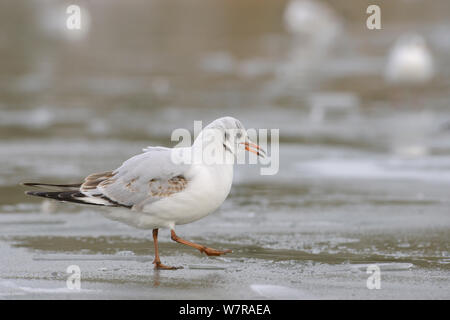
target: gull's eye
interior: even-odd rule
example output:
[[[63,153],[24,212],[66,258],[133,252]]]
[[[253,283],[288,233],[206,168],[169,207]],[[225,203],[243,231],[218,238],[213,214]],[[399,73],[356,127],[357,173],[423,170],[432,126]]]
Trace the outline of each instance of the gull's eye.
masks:
[[[224,134],[224,140],[228,140],[228,134],[226,131]]]
[[[236,136],[239,140],[242,136],[242,133],[240,132],[238,132]]]

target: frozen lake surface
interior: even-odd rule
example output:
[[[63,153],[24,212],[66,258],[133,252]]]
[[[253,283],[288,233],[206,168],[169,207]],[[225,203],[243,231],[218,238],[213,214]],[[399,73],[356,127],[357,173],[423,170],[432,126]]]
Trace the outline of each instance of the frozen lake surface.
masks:
[[[414,89],[391,87],[384,82],[382,72],[388,50],[397,37],[412,29],[405,16],[383,26],[383,30],[369,34],[358,19],[348,21],[338,39],[329,47],[295,40],[282,28],[282,1],[269,2],[259,8],[262,19],[248,19],[253,9],[238,2],[175,6],[164,1],[126,7],[115,0],[108,11],[94,3],[90,4],[91,30],[88,37],[74,42],[64,40],[60,33],[53,33],[51,0],[37,11],[33,4],[17,4],[10,20],[3,19],[11,37],[0,36],[1,57],[0,71],[0,299],[420,299],[450,299],[450,99],[450,65],[449,20],[438,13],[447,11],[448,2],[437,0],[433,18],[428,17],[418,1],[410,4],[409,18],[424,21],[413,26],[429,41],[437,66],[437,77],[430,83]],[[274,176],[261,176],[257,166],[237,166],[230,196],[218,211],[195,223],[177,227],[178,236],[216,248],[234,250],[223,257],[207,257],[194,250],[172,242],[167,229],[160,232],[160,253],[163,264],[185,267],[175,271],[154,271],[151,231],[138,230],[104,218],[99,208],[49,202],[25,196],[20,181],[77,182],[90,173],[113,169],[148,145],[174,146],[170,139],[171,130],[182,127],[193,131],[193,120],[208,121],[227,114],[239,118],[247,128],[280,128],[280,171]],[[71,290],[66,286],[68,266],[79,266],[81,273],[81,290]],[[380,269],[381,289],[368,290],[367,282],[372,264]],[[349,18],[366,8],[341,6]],[[124,15],[133,17],[134,24],[115,25]],[[17,26],[14,21],[28,21]]]

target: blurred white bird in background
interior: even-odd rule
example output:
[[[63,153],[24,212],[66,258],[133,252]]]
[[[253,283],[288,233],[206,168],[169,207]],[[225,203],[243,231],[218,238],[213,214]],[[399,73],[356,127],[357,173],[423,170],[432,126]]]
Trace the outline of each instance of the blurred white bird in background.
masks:
[[[286,30],[291,35],[290,40],[290,48],[283,62],[279,64],[275,72],[276,80],[267,91],[273,96],[279,96],[287,94],[297,97],[302,97],[313,88],[318,80],[319,71],[323,66],[328,54],[337,41],[343,30],[343,25],[342,20],[328,4],[319,1],[303,0],[292,0],[286,4],[283,16],[283,22]]]
[[[307,0],[293,0],[287,4],[284,13],[284,23],[288,32],[303,40],[305,39],[316,46],[325,47],[332,44],[342,30],[342,21],[328,5],[322,2]]]
[[[393,46],[389,53],[385,71],[385,79],[388,83],[405,85],[422,84],[429,82],[434,77],[434,68],[433,57],[422,36],[415,34],[408,34],[400,37]]]

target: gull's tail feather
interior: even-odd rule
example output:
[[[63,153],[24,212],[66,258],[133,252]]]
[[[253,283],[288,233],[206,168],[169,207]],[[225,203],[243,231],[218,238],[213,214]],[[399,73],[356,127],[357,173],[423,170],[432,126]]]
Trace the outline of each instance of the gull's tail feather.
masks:
[[[63,201],[79,203],[84,204],[103,205],[105,204],[98,203],[94,203],[90,202],[88,197],[80,192],[76,190],[74,191],[59,191],[53,192],[31,191],[26,191],[26,194],[29,195],[47,198]]]
[[[122,207],[131,208],[131,206],[121,204],[101,194],[91,195],[87,195],[83,193],[78,189],[74,190],[70,190],[50,191],[26,191],[25,194],[33,196],[41,197],[46,198],[62,201],[83,204],[103,206],[116,207]],[[33,186],[40,185],[51,186],[55,187],[57,185],[37,184],[23,184],[26,185]],[[71,186],[74,188],[75,185],[62,185],[66,187]]]
[[[22,185],[27,186],[40,188],[52,190],[57,191],[75,191],[80,189],[81,183],[71,184],[54,184],[40,183],[36,183],[24,182],[26,183],[22,183]]]

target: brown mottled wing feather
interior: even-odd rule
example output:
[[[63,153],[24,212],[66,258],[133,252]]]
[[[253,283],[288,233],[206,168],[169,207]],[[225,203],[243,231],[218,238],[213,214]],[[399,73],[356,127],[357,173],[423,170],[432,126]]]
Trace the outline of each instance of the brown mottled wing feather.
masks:
[[[80,187],[80,190],[83,191],[95,190],[98,186],[101,182],[102,183],[106,181],[110,181],[107,183],[110,183],[114,181],[113,179],[114,175],[112,171],[108,171],[106,172],[98,173],[94,173],[86,177],[83,183]]]
[[[161,198],[166,197],[183,190],[186,188],[188,181],[184,176],[180,175],[171,178],[166,181],[163,181],[159,179],[151,179],[148,184],[149,184],[149,195],[153,197],[159,197]]]

